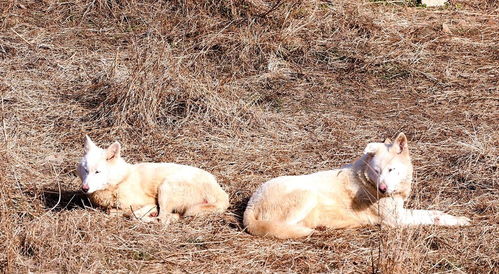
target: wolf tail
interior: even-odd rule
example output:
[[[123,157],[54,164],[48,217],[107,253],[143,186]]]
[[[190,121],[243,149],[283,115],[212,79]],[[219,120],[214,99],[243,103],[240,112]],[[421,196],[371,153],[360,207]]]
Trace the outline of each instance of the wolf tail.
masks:
[[[254,213],[252,209],[246,209],[245,213],[244,211],[243,223],[249,233],[256,236],[273,237],[281,239],[294,238],[304,237],[312,234],[314,230],[310,228],[301,225],[295,224],[291,224],[283,222],[277,221],[257,220]]]

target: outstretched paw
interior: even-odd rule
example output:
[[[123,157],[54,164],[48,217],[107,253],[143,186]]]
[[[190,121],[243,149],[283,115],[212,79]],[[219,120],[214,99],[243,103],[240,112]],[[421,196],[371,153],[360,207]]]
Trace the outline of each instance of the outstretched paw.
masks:
[[[467,226],[471,225],[471,221],[469,218],[465,217],[458,217],[451,215],[443,213],[441,213],[434,217],[434,222],[436,225],[449,226]]]
[[[462,226],[470,226],[471,224],[471,219],[470,219],[466,217],[461,217],[463,216],[455,218],[457,219],[457,225]]]

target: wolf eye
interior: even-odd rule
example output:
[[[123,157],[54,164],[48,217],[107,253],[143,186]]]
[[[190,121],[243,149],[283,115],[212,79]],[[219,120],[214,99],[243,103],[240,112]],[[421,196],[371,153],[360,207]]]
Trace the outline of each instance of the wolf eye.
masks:
[[[390,172],[391,172],[395,169],[393,168],[391,168],[387,171]]]
[[[100,173],[100,171],[96,170],[95,173],[96,174]]]
[[[375,173],[380,174],[380,169],[376,168],[374,169]]]

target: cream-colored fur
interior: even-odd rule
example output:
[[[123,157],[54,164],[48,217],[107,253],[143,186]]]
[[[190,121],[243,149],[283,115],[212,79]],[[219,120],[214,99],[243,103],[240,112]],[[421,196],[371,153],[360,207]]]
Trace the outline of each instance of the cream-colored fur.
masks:
[[[113,144],[106,150],[99,148],[87,137],[85,147],[85,155],[78,167],[78,173],[82,183],[82,190],[86,191],[93,204],[109,210],[110,212],[136,217],[144,221],[150,221],[158,219],[165,224],[178,220],[181,215],[190,216],[224,212],[229,205],[228,196],[220,186],[213,175],[201,169],[189,166],[170,163],[151,163],[129,164],[120,156],[120,146],[117,142]]]
[[[447,0],[422,0],[421,3],[422,4],[427,6],[428,7],[434,7],[443,6],[449,1]]]
[[[372,143],[368,144],[362,157],[353,163],[340,169],[298,176],[287,176],[275,178],[261,185],[250,199],[244,214],[243,222],[249,232],[254,235],[282,238],[294,238],[307,236],[313,233],[314,228],[321,226],[333,228],[352,228],[366,225],[383,224],[393,227],[398,226],[423,225],[469,225],[470,219],[463,217],[455,217],[437,210],[418,210],[404,209],[403,204],[410,194],[413,171],[408,149],[406,136],[400,132],[393,144],[388,140],[383,143]]]

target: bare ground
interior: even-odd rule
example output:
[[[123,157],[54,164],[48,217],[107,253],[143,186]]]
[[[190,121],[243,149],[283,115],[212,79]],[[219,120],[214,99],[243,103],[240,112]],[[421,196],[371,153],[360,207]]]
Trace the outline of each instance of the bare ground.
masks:
[[[70,272],[360,272],[385,273],[444,272],[494,273],[499,267],[498,119],[499,115],[499,6],[497,0],[452,1],[449,6],[432,9],[387,1],[274,1],[252,0],[230,1],[121,1],[117,0],[33,1],[8,0],[0,2],[0,89],[1,103],[0,150],[0,269],[4,272],[49,271]],[[367,143],[394,136],[402,130],[409,136],[416,177],[409,207],[436,209],[472,218],[472,227],[391,229],[382,227],[342,230],[327,229],[301,240],[277,240],[256,238],[243,231],[241,217],[245,204],[256,187],[270,178],[285,174],[301,174],[338,167],[357,158]],[[80,191],[74,168],[82,155],[83,136],[87,133],[103,145],[119,140],[129,161],[165,161],[194,165],[214,173],[230,196],[232,205],[227,214],[210,218],[186,218],[168,227],[111,216],[93,207]]]

